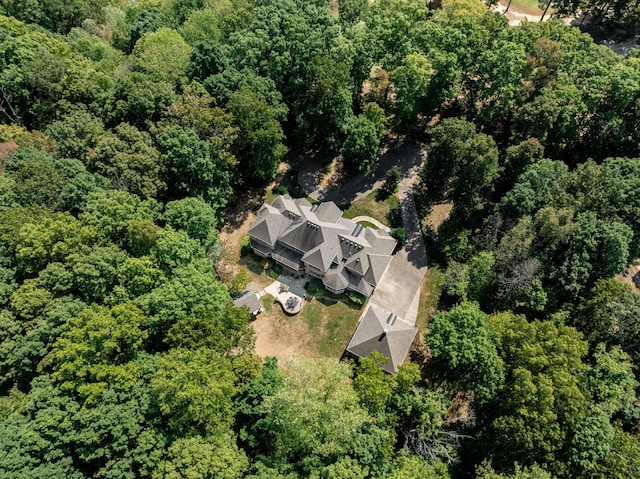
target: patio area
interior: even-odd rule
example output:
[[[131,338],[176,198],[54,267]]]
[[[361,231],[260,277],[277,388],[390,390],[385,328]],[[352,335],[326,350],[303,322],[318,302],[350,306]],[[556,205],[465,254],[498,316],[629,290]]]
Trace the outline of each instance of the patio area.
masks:
[[[305,292],[304,285],[306,282],[306,278],[295,278],[285,275],[281,275],[272,283],[257,293],[259,298],[267,294],[273,296],[287,314],[292,315],[299,313],[303,306],[304,302]]]

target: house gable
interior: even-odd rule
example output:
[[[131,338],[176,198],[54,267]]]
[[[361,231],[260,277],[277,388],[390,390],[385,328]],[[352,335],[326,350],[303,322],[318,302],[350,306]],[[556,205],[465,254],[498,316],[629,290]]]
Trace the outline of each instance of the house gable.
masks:
[[[417,332],[417,328],[407,323],[392,313],[385,311],[378,307],[370,304],[364,314],[346,349],[348,353],[358,358],[367,357],[374,351],[378,351],[389,360],[381,366],[386,372],[395,373],[406,357]]]

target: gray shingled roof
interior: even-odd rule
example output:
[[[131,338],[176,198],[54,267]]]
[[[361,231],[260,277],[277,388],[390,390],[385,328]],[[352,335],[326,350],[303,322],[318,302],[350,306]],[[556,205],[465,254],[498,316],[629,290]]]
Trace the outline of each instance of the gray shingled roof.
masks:
[[[315,214],[322,222],[331,223],[336,223],[342,216],[342,211],[332,202],[326,202],[320,204]]]
[[[370,254],[366,256],[368,256],[369,268],[366,272],[364,276],[367,281],[373,285],[377,285],[380,281],[387,267],[391,260],[391,257],[387,255],[378,255]]]
[[[292,250],[281,245],[280,245],[271,253],[273,258],[285,265],[295,270],[296,270],[300,267],[300,263],[302,256],[301,254],[293,251]]]
[[[373,286],[366,281],[363,277],[352,273],[348,270],[346,268],[344,273],[347,278],[349,282],[349,288],[366,296],[370,296],[373,291]]]
[[[271,205],[281,211],[287,211],[299,216],[300,214],[299,209],[297,205],[293,199],[288,195],[278,195]]]
[[[380,308],[370,304],[364,314],[346,350],[356,357],[367,357],[374,351],[378,351],[390,360],[381,367],[389,373],[395,373],[406,357],[418,329],[398,318],[390,325],[388,321],[391,313],[385,311]]]
[[[344,269],[340,267],[335,269],[330,269],[325,275],[323,279],[323,284],[328,287],[336,291],[340,291],[345,289],[349,285],[349,281],[344,273]]]
[[[320,270],[325,271],[329,268],[336,257],[335,253],[326,248],[323,248],[321,245],[310,251],[303,256],[302,260],[306,262],[312,266]]]
[[[346,267],[362,276],[365,273],[369,266],[368,261],[366,254],[359,253],[350,257],[347,261],[345,265]]]
[[[290,221],[280,213],[274,214],[267,209],[261,210],[261,214],[248,230],[248,234],[249,234],[264,242],[273,246],[280,235],[286,228]]]
[[[301,220],[292,224],[284,234],[280,237],[280,241],[297,249],[305,253],[315,248],[324,242],[324,237],[321,229],[310,226],[307,221]]]
[[[342,211],[332,202],[313,205],[303,198],[293,200],[289,195],[279,195],[271,205],[264,205],[260,210],[257,219],[249,229],[250,236],[278,250],[271,253],[275,260],[282,257],[285,264],[290,265],[295,259],[282,250],[282,244],[302,253],[302,261],[326,273],[334,262],[339,263],[346,259],[348,271],[340,274],[341,278],[335,278],[331,280],[337,291],[347,286],[340,287],[347,279],[350,288],[368,295],[372,292],[372,286],[377,285],[389,262],[396,242],[386,231],[365,228],[348,219],[342,218]]]
[[[249,288],[247,288],[240,293],[233,301],[234,302],[234,306],[238,308],[244,306],[248,308],[251,313],[254,313],[260,310],[262,306],[260,302],[256,293]]]

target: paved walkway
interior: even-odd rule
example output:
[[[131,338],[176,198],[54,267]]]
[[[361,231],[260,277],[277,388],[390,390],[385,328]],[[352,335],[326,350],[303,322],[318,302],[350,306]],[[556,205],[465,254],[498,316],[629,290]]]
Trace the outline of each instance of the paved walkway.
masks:
[[[288,314],[297,314],[303,307],[305,294],[304,285],[305,279],[297,279],[290,277],[281,275],[272,283],[257,293],[259,298],[267,294],[271,295],[275,298],[276,302],[280,303]]]

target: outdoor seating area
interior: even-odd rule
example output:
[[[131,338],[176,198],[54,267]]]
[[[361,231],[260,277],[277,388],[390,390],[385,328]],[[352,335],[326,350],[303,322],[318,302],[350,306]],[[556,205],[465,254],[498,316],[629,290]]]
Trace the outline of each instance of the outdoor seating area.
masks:
[[[294,315],[300,312],[304,304],[305,291],[303,286],[304,280],[285,275],[281,275],[273,283],[266,287],[257,294],[261,297],[268,294],[274,297],[275,301],[281,305],[285,313],[290,315]]]

